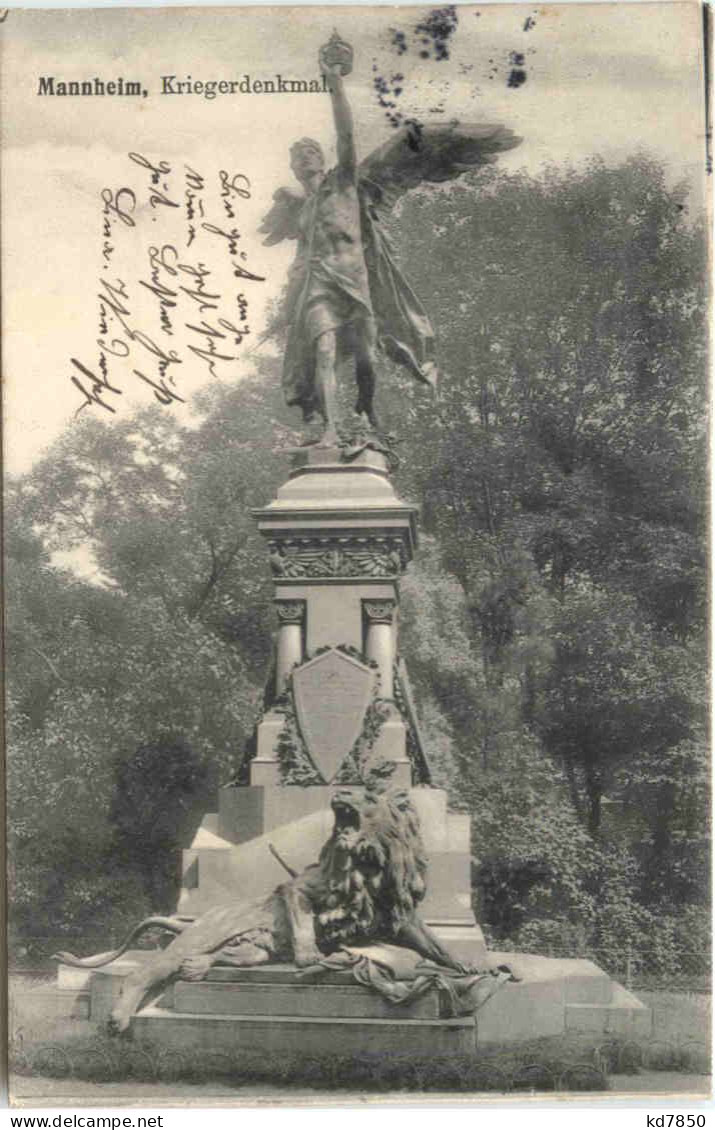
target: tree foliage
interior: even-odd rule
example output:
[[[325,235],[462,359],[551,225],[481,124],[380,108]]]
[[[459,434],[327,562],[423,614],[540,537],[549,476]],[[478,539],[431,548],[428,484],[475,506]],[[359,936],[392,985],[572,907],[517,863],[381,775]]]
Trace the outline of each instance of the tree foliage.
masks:
[[[459,792],[470,777],[476,790],[471,811],[491,812],[506,782],[494,827],[506,827],[514,853],[520,841],[511,816],[517,805],[514,766],[524,750],[539,748],[558,774],[562,787],[543,802],[552,828],[563,825],[565,846],[578,856],[571,826],[574,817],[598,851],[625,850],[628,862],[584,866],[578,886],[606,906],[603,870],[622,874],[622,897],[670,913],[706,898],[708,819],[705,672],[706,578],[706,327],[705,238],[702,226],[687,215],[687,185],[668,186],[662,167],[641,155],[615,168],[596,160],[581,170],[550,170],[539,179],[490,173],[451,192],[410,196],[398,220],[403,262],[410,274],[429,278],[431,315],[439,330],[442,379],[439,399],[430,405],[395,373],[392,392],[382,402],[391,418],[407,416],[403,490],[421,499],[423,522],[439,545],[441,564],[461,585],[470,653],[481,657],[481,687],[460,699],[472,709],[472,730],[452,729],[460,763]],[[522,840],[527,856],[516,864],[499,836],[496,849],[502,909],[489,894],[495,924],[513,934],[503,917],[504,906],[532,900],[527,918],[539,918],[545,868],[556,887],[566,865],[552,866],[553,844],[535,833],[542,823],[536,802]],[[482,862],[494,859],[490,838],[477,830],[475,845]],[[422,248],[437,233],[427,268]],[[556,900],[567,910],[563,889]]]

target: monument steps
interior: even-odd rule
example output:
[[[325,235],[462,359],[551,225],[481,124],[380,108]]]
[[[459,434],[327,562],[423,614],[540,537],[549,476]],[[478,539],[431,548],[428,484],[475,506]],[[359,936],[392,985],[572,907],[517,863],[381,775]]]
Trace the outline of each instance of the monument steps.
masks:
[[[449,1019],[402,1018],[396,1013],[392,1018],[294,1016],[257,1014],[237,1015],[180,1012],[156,1006],[149,1006],[134,1016],[131,1026],[132,1036],[178,1049],[214,1048],[224,1051],[248,1050],[256,1052],[311,1056],[387,1056],[471,1054],[475,1049],[475,1027],[472,1017]]]
[[[297,1017],[372,1018],[390,1020],[399,1019],[438,1019],[450,1016],[446,1004],[438,992],[429,992],[412,1002],[398,1005],[391,1004],[376,993],[354,983],[349,985],[254,983],[235,984],[205,981],[201,982],[177,982],[174,993],[173,1006],[176,1011],[186,1013],[246,1016],[266,1014]]]
[[[326,971],[318,976],[298,979],[293,964],[279,963],[243,968],[215,966],[201,982],[178,981],[166,988],[152,1005],[141,1010],[132,1022],[132,1033],[182,1048],[220,1046],[225,1039],[234,1051],[241,1048],[326,1055],[360,1054],[409,1048],[416,1054],[427,1054],[437,1041],[444,1054],[461,1054],[486,1045],[512,1043],[576,1031],[648,1038],[652,1029],[652,1012],[590,960],[549,958],[539,955],[491,951],[486,964],[491,967],[507,963],[521,980],[506,984],[471,1017],[448,1019],[446,1003],[435,989],[409,1005],[391,1005],[369,988],[356,984],[350,971]],[[123,978],[151,955],[151,951],[134,951],[98,970],[79,970],[60,965],[59,983],[87,1009],[92,1022],[106,1021],[119,995]]]
[[[272,963],[250,967],[215,966],[209,970],[204,981],[197,983],[227,982],[237,984],[296,984],[296,966],[290,963]],[[320,981],[313,980],[310,975],[301,983],[305,986],[314,985],[355,986],[355,981],[351,970],[326,970],[317,975]]]
[[[391,1005],[363,986],[342,984],[289,984],[290,967],[274,971],[275,981],[258,981],[259,970],[251,970],[251,979],[242,979],[247,971],[222,970],[222,974],[241,975],[242,981],[180,982],[155,1006],[142,1010],[133,1022],[133,1032],[148,1038],[165,1039],[162,1023],[170,1025],[172,1017],[181,1023],[176,1047],[203,1046],[215,1036],[220,1047],[225,1035],[230,1047],[292,1052],[299,1050],[307,1054],[368,1054],[408,1048],[420,1055],[439,1045],[443,1054],[460,1054],[493,1044],[514,1043],[573,1031],[623,1035],[633,1039],[650,1037],[653,1014],[636,997],[588,962],[535,958],[535,963],[553,962],[552,970],[541,968],[541,975],[506,985],[472,1017],[448,1019],[446,1003],[435,990],[409,1005]],[[306,1038],[297,1042],[296,1025],[305,1025]],[[526,955],[511,955],[514,965]]]

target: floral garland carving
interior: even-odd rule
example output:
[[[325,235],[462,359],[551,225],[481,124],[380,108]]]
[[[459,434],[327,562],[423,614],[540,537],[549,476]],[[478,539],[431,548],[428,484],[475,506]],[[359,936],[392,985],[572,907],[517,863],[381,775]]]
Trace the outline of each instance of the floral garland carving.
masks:
[[[402,683],[398,662],[396,661],[393,667],[393,676],[394,698],[395,704],[406,726],[406,753],[411,765],[412,785],[431,784],[429,769],[421,752],[420,745],[407,704]]]
[[[269,540],[269,559],[273,575],[277,577],[294,578],[391,577],[399,576],[407,564],[406,550],[403,538],[398,535],[381,536],[295,537]]]

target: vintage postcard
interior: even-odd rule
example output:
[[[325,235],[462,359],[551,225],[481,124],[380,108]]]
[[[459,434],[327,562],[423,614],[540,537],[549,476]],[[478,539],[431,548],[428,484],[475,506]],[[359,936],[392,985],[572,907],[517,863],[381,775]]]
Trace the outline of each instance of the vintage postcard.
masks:
[[[552,1095],[616,1105],[632,1094],[696,1102],[710,1095],[710,845],[707,671],[708,17],[696,3],[4,10],[0,24],[2,309],[9,906],[10,1101],[14,1106],[158,1106],[369,1101],[499,1103]]]

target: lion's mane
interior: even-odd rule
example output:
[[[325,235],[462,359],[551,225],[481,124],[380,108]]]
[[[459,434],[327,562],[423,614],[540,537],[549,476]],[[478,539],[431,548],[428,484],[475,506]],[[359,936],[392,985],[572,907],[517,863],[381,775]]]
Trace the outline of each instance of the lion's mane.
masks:
[[[359,827],[341,829],[337,823],[332,836],[323,847],[320,857],[320,892],[315,918],[317,941],[323,951],[333,949],[342,944],[379,938],[385,940],[395,937],[403,926],[413,918],[417,905],[424,896],[427,861],[421,837],[418,816],[406,791],[391,789],[383,792],[368,791],[359,806],[360,818]]]

